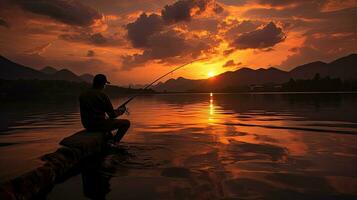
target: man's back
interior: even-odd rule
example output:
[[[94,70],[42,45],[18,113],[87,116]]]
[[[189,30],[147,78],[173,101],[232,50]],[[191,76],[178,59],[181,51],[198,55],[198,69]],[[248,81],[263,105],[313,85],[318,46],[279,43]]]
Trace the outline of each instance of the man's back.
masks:
[[[81,119],[82,123],[85,128],[89,128],[105,120],[105,113],[107,113],[109,117],[113,118],[116,116],[115,115],[112,104],[111,104],[110,100],[107,95],[102,92],[101,90],[93,89],[89,89],[81,94],[79,98]]]

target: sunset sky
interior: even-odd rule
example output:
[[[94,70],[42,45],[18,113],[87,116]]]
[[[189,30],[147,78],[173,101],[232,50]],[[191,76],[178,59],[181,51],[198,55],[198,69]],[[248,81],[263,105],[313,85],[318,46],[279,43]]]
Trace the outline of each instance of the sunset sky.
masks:
[[[309,62],[319,60],[328,62],[342,56],[357,52],[357,0],[216,0],[90,0],[0,0],[0,54],[16,62],[38,69],[48,65],[58,69],[67,68],[78,74],[89,73],[106,73],[112,83],[124,85],[131,83],[145,83],[179,65],[200,58],[206,58],[172,74],[169,78],[184,77],[194,79],[206,78],[226,71],[239,69],[240,67],[261,68],[276,67],[285,70]]]

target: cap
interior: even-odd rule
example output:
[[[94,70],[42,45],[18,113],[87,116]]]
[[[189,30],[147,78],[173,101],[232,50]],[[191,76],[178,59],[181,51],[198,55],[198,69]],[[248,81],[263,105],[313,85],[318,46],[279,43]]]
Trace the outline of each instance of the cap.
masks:
[[[93,85],[99,85],[97,84],[101,85],[110,84],[110,82],[108,82],[106,76],[103,74],[97,74],[93,79]]]

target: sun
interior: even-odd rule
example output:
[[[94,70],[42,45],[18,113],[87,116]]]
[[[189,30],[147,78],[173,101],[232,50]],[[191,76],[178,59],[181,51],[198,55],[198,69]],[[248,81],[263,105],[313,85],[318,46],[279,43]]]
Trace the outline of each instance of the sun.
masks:
[[[210,71],[209,70],[208,74],[207,74],[209,78],[213,77],[214,76],[214,72]]]

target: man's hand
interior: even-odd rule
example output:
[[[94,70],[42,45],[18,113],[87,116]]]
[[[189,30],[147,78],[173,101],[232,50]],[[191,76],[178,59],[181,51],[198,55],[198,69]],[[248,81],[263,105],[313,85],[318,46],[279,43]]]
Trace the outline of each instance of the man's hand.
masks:
[[[116,111],[117,111],[118,115],[120,115],[124,114],[127,108],[124,106],[123,107],[119,107]]]

